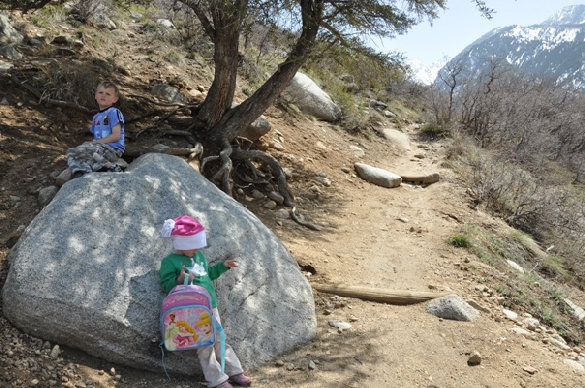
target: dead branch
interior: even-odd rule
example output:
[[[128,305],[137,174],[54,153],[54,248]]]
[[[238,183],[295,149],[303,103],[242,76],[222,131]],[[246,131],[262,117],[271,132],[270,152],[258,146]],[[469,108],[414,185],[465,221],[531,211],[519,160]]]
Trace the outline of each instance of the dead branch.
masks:
[[[83,106],[76,103],[47,98],[43,97],[41,93],[37,90],[24,82],[21,82],[14,74],[11,78],[12,82],[16,83],[39,99],[39,102],[44,102],[51,105],[68,108],[74,109],[89,114],[93,113],[91,110]]]
[[[129,157],[134,158],[147,153],[162,153],[171,155],[187,157],[190,159],[194,159],[203,154],[203,147],[200,143],[196,143],[194,148],[140,148],[142,149],[134,148],[126,148],[124,155]]]
[[[413,304],[427,301],[434,298],[445,296],[447,294],[439,294],[421,291],[399,290],[395,290],[372,288],[356,286],[338,285],[312,284],[313,288],[318,291],[345,297],[353,297],[365,300],[387,303],[401,305]]]
[[[173,103],[169,103],[156,101],[145,96],[133,94],[131,94],[127,96],[141,99],[145,100],[150,103],[156,105],[168,107],[193,108],[197,108],[201,105],[199,104],[193,104]]]

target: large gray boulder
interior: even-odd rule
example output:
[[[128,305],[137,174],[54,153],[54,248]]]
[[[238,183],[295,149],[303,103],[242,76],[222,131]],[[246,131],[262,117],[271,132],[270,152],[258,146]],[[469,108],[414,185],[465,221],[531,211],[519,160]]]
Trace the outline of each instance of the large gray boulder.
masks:
[[[187,214],[197,217],[207,229],[209,247],[203,251],[211,263],[229,251],[239,252],[240,266],[229,271],[215,281],[220,313],[228,341],[236,351],[246,368],[253,367],[311,339],[316,331],[314,304],[311,288],[295,261],[277,237],[245,208],[219,190],[180,158],[162,154],[147,154],[134,161],[125,173],[94,173],[66,182],[51,203],[43,209],[27,228],[9,255],[10,268],[2,293],[4,315],[16,326],[37,337],[79,349],[110,361],[138,368],[161,371],[159,312],[163,294],[159,285],[160,260],[172,251],[172,240],[160,238],[159,231],[165,219]],[[186,374],[199,374],[199,365],[194,350],[167,354],[164,360],[168,371]]]
[[[340,108],[335,104],[328,94],[321,89],[318,85],[303,73],[298,72],[293,78],[287,88],[281,93],[281,97],[289,103],[295,104],[303,113],[311,115],[319,119],[327,121],[334,121],[340,118],[341,112]]]

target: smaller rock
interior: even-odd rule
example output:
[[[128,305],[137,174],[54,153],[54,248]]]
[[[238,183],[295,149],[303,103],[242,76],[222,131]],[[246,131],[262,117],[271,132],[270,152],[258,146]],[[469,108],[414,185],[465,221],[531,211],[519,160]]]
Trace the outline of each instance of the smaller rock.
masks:
[[[362,148],[355,146],[349,146],[350,150],[353,152],[356,157],[360,158],[364,156],[365,156],[365,152]]]
[[[66,182],[71,179],[72,175],[72,172],[70,168],[69,167],[65,169],[55,178],[57,184],[60,186],[64,184]]]
[[[309,360],[308,367],[309,370],[314,370],[316,367],[316,365],[314,361],[313,360]]]
[[[273,200],[269,200],[263,204],[263,207],[269,209],[274,209],[278,207],[278,204],[274,201]]]
[[[55,186],[49,186],[40,190],[38,196],[38,201],[41,206],[43,206],[47,204],[51,201],[58,191],[58,188]]]
[[[570,366],[573,370],[579,374],[585,374],[585,368],[582,364],[577,361],[569,359],[564,359],[563,361],[566,365]]]
[[[337,320],[330,320],[328,324],[332,327],[338,328],[341,332],[342,331],[348,330],[353,326],[349,323]]]
[[[469,366],[473,366],[480,365],[482,361],[482,358],[479,352],[475,351],[469,356],[467,363]]]
[[[535,339],[535,334],[523,328],[517,327],[515,327],[510,330],[520,335],[528,339]]]
[[[318,176],[318,177],[313,178],[313,180],[321,184],[326,187],[330,187],[332,183],[332,182],[329,178],[325,177]]]
[[[469,305],[478,310],[485,313],[490,313],[491,311],[490,309],[485,307],[476,301],[472,299],[467,300],[467,302]]]
[[[290,214],[288,210],[286,209],[281,209],[283,208],[276,210],[276,217],[279,219],[286,219],[290,218]]]
[[[263,193],[258,190],[253,190],[251,194],[252,198],[257,199],[262,199],[266,196]]]
[[[526,366],[522,369],[526,372],[531,375],[535,375],[533,374],[537,373],[537,369],[531,366]]]
[[[523,273],[525,272],[523,268],[518,264],[515,262],[511,260],[507,260],[507,264],[511,267],[520,272]]]
[[[539,319],[531,318],[525,318],[522,322],[526,328],[532,331],[536,331],[537,327],[538,329],[540,325],[540,322],[537,320]]]
[[[362,163],[355,163],[354,167],[358,175],[363,179],[371,183],[388,188],[392,188],[400,186],[402,181],[401,177],[389,171]]]
[[[173,23],[170,20],[161,18],[156,20],[157,24],[161,25],[168,28],[174,29],[175,27]]]
[[[272,191],[268,193],[268,197],[275,202],[280,205],[282,205],[284,202],[284,197],[279,192],[275,191]]]
[[[54,359],[58,358],[61,352],[59,345],[55,345],[51,351],[50,356],[50,357]]]
[[[518,314],[510,310],[504,309],[502,311],[506,318],[510,320],[515,321],[518,319]]]
[[[550,338],[550,343],[556,346],[556,347],[565,351],[570,351],[571,348],[565,343],[558,340],[554,338]]]
[[[466,302],[458,295],[449,295],[449,296],[433,299],[427,304],[426,311],[440,318],[461,321],[472,321],[480,317],[480,313]]]

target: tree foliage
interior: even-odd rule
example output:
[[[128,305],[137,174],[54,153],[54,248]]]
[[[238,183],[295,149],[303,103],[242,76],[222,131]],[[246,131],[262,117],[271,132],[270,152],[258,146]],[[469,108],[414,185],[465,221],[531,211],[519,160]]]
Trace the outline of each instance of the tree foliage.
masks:
[[[209,168],[203,171],[224,190],[232,195],[234,162],[247,167],[254,176],[257,172],[249,161],[255,161],[266,166],[284,198],[286,205],[292,206],[293,200],[281,167],[276,160],[269,155],[260,151],[240,148],[237,137],[275,101],[301,67],[308,59],[316,47],[342,47],[357,49],[365,47],[365,41],[369,36],[390,37],[404,33],[412,26],[426,18],[431,20],[437,16],[437,11],[446,5],[446,0],[250,0],[177,0],[172,3],[181,5],[192,18],[197,21],[213,44],[214,77],[206,98],[196,112],[189,130],[205,145],[206,157],[202,165]],[[241,104],[233,106],[240,55],[240,46],[242,34],[251,23],[259,23],[287,33],[291,38],[285,57],[278,65],[276,71]],[[1,2],[15,8],[30,9],[44,6],[48,0],[9,0]],[[484,14],[488,15],[490,11],[481,0],[473,0]]]
[[[218,146],[219,154],[213,158],[220,161],[220,166],[214,175],[226,192],[231,193],[231,163],[235,160],[245,161],[256,158],[268,163],[278,183],[278,187],[287,205],[292,205],[293,199],[278,163],[258,151],[241,150],[234,141],[240,133],[271,105],[305,62],[318,44],[351,46],[355,39],[369,35],[392,36],[405,31],[424,17],[434,18],[438,9],[444,6],[444,0],[377,1],[373,0],[359,1],[315,0],[247,1],[243,0],[223,1],[206,1],[182,0],[201,24],[214,45],[215,76],[207,97],[197,115],[199,130],[204,130],[213,143]],[[232,108],[232,102],[235,91],[240,38],[242,30],[250,17],[259,23],[275,26],[284,31],[289,31],[295,39],[290,45],[286,58],[279,64],[275,73],[246,100],[241,104]]]

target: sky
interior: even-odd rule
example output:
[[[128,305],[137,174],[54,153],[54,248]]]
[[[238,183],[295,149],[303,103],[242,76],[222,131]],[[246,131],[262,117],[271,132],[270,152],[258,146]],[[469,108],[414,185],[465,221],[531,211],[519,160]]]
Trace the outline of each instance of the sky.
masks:
[[[566,6],[580,4],[585,4],[585,0],[485,0],[487,6],[495,10],[491,20],[485,19],[478,10],[473,0],[447,0],[446,9],[439,11],[438,18],[434,20],[432,25],[426,20],[411,29],[404,34],[391,39],[383,40],[374,37],[371,44],[374,49],[383,52],[402,52],[407,60],[419,61],[428,66],[453,58],[467,46],[480,37],[494,28],[515,25],[525,26],[537,24],[547,19]]]

